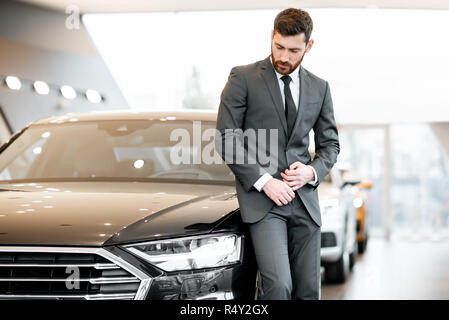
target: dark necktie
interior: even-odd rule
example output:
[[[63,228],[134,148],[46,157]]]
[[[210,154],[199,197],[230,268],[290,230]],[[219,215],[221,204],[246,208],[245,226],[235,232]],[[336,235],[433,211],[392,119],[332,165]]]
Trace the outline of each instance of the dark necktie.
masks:
[[[281,79],[284,83],[285,108],[285,114],[287,122],[287,127],[288,137],[290,137],[292,132],[296,117],[296,113],[297,113],[293,98],[290,89],[289,85],[291,81],[292,80],[290,76],[286,75],[285,75],[281,77]]]

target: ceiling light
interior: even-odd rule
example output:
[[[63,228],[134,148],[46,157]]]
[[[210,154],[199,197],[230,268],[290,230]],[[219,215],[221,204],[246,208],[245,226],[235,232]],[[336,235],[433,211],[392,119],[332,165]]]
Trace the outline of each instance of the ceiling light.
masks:
[[[49,93],[50,89],[46,82],[40,81],[35,81],[33,85],[34,90],[39,94],[44,95],[50,94]]]
[[[99,103],[102,101],[102,97],[97,90],[90,89],[86,91],[85,94],[88,100],[92,103]]]
[[[6,84],[10,89],[15,90],[20,90],[21,86],[21,82],[18,77],[12,76],[7,76],[5,80]]]
[[[64,98],[72,100],[77,96],[76,92],[71,86],[65,85],[60,88],[60,90],[61,94],[65,97]]]
[[[138,169],[142,168],[144,164],[144,160],[136,160],[133,165],[134,167],[134,168]]]

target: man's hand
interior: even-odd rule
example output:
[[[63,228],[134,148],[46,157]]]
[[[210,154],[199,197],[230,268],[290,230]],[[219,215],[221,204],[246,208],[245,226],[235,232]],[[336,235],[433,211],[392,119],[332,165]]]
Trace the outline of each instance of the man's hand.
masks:
[[[289,169],[285,169],[285,173],[281,172],[282,177],[284,182],[295,191],[314,179],[314,173],[312,169],[308,166],[302,163],[297,161],[290,165]]]
[[[262,189],[269,198],[279,206],[285,205],[292,201],[295,196],[294,191],[285,182],[275,178],[272,178],[266,182]]]

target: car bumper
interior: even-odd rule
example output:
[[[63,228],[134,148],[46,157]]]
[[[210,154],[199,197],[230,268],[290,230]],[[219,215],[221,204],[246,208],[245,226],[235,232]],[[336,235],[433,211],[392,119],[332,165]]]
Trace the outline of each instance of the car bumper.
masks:
[[[338,261],[343,253],[343,248],[342,244],[343,238],[343,229],[324,229],[321,233],[321,252],[320,254],[322,263],[333,262]]]
[[[203,299],[224,300],[244,298],[249,299],[254,299],[256,275],[257,270],[254,259],[248,259],[245,252],[241,263],[225,267],[184,272],[178,272],[166,273],[143,261],[117,246],[103,247],[66,247],[0,246],[0,271],[3,276],[0,280],[0,299],[9,299],[104,300],[108,299],[161,300],[199,300]]]
[[[153,279],[152,284],[146,297],[147,300],[217,300],[250,299],[254,298],[255,288],[255,273],[253,278],[243,265],[236,265],[236,266],[214,270],[191,273],[167,275]]]

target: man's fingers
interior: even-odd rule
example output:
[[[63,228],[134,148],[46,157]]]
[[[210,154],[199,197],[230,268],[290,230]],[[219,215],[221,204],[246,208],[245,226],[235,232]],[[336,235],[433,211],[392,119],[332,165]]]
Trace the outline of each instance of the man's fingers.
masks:
[[[289,170],[293,170],[297,168],[298,166],[297,162],[294,163],[289,166]]]
[[[286,175],[282,176],[284,180],[291,181],[297,180],[301,178],[301,176],[299,175]]]
[[[282,205],[281,201],[280,201],[278,196],[275,194],[273,194],[269,196],[272,201],[277,205],[280,206]]]
[[[284,190],[282,193],[282,197],[288,201],[289,203],[292,199],[292,198],[288,191],[289,190]]]
[[[295,196],[294,192],[291,188],[286,181],[278,180],[273,180],[271,184],[269,186],[267,182],[267,187],[264,188],[264,190],[267,195],[276,205],[280,206],[285,205],[292,201]]]
[[[295,176],[295,174],[291,173],[292,171],[287,172],[289,173],[284,173],[282,172],[280,173],[283,178],[286,179],[289,177]]]
[[[285,172],[281,172],[281,174],[284,174],[288,176],[301,175],[301,173],[299,169],[291,169],[293,170],[286,169],[286,171]]]
[[[288,169],[293,170],[301,166],[304,166],[304,164],[298,161],[295,162],[288,167],[290,168]]]
[[[289,201],[288,201],[281,195],[279,198],[280,202],[285,205],[289,203]]]
[[[289,187],[291,187],[302,184],[304,182],[300,181],[296,180],[297,181],[286,181],[286,183],[287,183]]]

